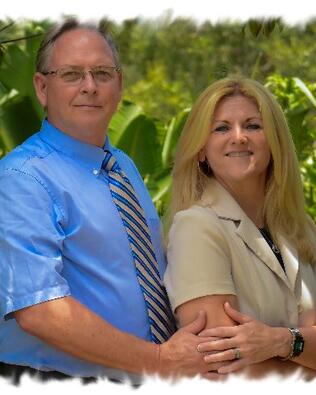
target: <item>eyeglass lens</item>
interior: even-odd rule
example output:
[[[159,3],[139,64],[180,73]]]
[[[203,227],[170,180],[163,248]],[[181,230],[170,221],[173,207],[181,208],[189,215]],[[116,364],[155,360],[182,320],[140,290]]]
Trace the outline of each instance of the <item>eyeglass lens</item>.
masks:
[[[99,68],[94,68],[87,71],[81,69],[67,68],[62,68],[57,71],[57,75],[65,82],[80,82],[85,78],[87,73],[90,73],[96,82],[106,82],[114,78],[116,71],[114,67],[97,67]]]

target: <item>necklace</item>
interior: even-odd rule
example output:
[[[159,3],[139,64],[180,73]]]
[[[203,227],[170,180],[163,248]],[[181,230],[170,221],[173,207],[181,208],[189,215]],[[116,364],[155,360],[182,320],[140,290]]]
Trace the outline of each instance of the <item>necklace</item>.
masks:
[[[273,241],[270,234],[266,228],[259,228],[260,231],[263,236],[269,245],[272,250],[275,254],[280,254],[280,251],[276,244]]]
[[[259,228],[260,231],[262,235],[273,252],[280,264],[284,272],[286,273],[285,267],[280,250],[279,249],[275,243],[273,241],[271,236],[269,232],[266,228]]]
[[[280,251],[276,245],[272,242],[271,247],[272,250],[275,254],[279,254],[280,252]]]

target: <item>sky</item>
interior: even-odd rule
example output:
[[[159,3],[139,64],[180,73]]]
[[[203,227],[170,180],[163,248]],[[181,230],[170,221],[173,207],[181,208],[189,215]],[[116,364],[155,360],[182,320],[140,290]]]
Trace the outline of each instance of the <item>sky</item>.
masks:
[[[0,19],[5,17],[38,19],[49,18],[53,20],[59,20],[63,14],[79,16],[83,19],[94,19],[104,16],[119,22],[125,19],[140,16],[148,18],[155,18],[162,15],[167,10],[172,10],[173,18],[179,15],[192,17],[196,20],[201,22],[205,20],[217,21],[227,19],[244,21],[251,17],[262,17],[281,16],[287,22],[291,24],[303,22],[312,17],[316,17],[316,2],[312,0],[251,0],[138,0],[51,0],[47,1],[31,0],[2,0],[0,8]]]
[[[233,20],[244,21],[252,17],[282,17],[284,21],[290,24],[302,23],[311,18],[316,16],[316,0],[310,0],[210,0],[73,0],[1,0],[0,13],[0,19],[10,17],[14,19],[23,18],[38,20],[46,18],[56,21],[60,19],[62,15],[75,15],[84,20],[95,19],[105,16],[120,23],[124,19],[140,16],[147,18],[156,18],[163,15],[167,10],[171,10],[173,17],[180,16],[192,17],[199,22],[207,20],[214,22],[228,19]],[[251,382],[244,383],[243,379],[235,379],[223,384],[209,383],[193,380],[183,382],[173,386],[157,381],[152,381],[137,390],[132,390],[125,386],[103,383],[83,387],[76,382],[66,384],[62,382],[49,383],[45,387],[25,377],[22,384],[23,394],[27,393],[38,394],[42,393],[44,388],[46,394],[55,394],[59,391],[74,391],[81,394],[93,391],[94,395],[107,392],[113,394],[131,394],[140,395],[149,393],[154,394],[192,394],[197,391],[202,394],[212,392],[221,394],[238,393],[251,394],[262,391],[268,393],[286,391],[287,395],[296,394],[303,391],[305,395],[312,393],[313,383],[305,383],[296,378],[284,379],[272,378],[261,383]],[[0,377],[0,390],[7,395],[21,393],[21,388],[9,386]]]

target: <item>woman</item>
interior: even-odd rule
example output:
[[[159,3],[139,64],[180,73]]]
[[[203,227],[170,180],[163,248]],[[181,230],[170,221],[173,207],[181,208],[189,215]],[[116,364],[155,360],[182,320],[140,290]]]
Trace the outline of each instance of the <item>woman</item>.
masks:
[[[211,362],[223,362],[223,366],[218,369],[218,373],[227,373],[255,363],[258,371],[260,367],[284,368],[290,364],[281,360],[290,360],[298,365],[316,370],[316,228],[304,210],[304,199],[295,149],[283,113],[273,96],[258,82],[242,78],[227,78],[214,83],[202,93],[192,110],[179,141],[173,173],[173,189],[171,211],[172,226],[169,233],[168,256],[168,267],[165,276],[165,282],[173,310],[180,326],[187,325],[200,309],[207,311],[207,329],[200,336],[214,336],[214,341],[200,345],[199,350],[206,353],[205,360]]]

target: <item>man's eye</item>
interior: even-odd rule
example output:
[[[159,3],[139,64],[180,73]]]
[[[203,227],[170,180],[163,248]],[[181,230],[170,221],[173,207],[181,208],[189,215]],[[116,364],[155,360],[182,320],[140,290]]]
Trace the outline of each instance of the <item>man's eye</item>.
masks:
[[[114,71],[113,74],[111,70],[96,70],[93,72],[94,78],[95,78],[100,81],[107,81],[113,78]]]
[[[64,71],[61,73],[61,77],[63,80],[67,82],[76,81],[82,78],[82,73],[78,71],[72,70],[67,70],[69,71]]]

